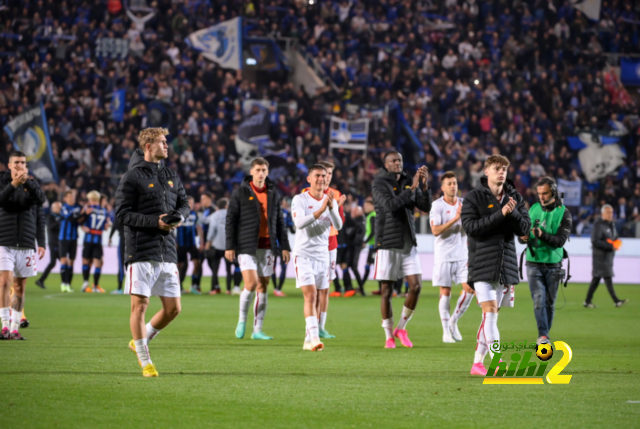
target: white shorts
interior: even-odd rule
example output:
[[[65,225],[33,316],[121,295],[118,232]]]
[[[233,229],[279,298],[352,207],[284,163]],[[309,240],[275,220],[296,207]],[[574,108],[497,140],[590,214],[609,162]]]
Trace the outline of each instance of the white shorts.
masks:
[[[412,247],[410,254],[404,254],[401,249],[378,249],[376,253],[376,258],[374,275],[373,279],[380,281],[395,281],[409,275],[422,275],[420,260],[416,247]]]
[[[0,271],[12,271],[14,276],[18,278],[25,278],[32,277],[37,275],[36,260],[36,252],[32,249],[16,249],[8,247],[0,246]]]
[[[239,254],[237,258],[241,271],[252,270],[257,271],[258,277],[269,277],[273,274],[274,270],[275,259],[272,255],[272,251],[269,249],[258,249],[255,256],[247,254]]]
[[[432,286],[436,287],[451,287],[452,283],[459,284],[466,283],[468,279],[468,263],[465,259],[461,261],[443,262],[434,264],[432,276]]]
[[[329,251],[330,255],[330,280],[333,281],[336,277],[336,269],[337,253],[337,249],[332,249],[334,250]]]
[[[167,263],[150,261],[148,262],[137,262],[131,263],[127,266],[126,275],[126,281],[124,289],[124,294],[132,294],[146,296],[181,297],[181,289],[177,265],[174,263]]]
[[[329,267],[323,262],[298,256],[294,256],[293,260],[296,274],[296,289],[305,286],[315,285],[316,289],[321,290],[329,288],[330,276]]]
[[[479,303],[487,301],[497,301],[498,307],[514,307],[514,286],[502,285],[497,282],[475,282],[474,287],[476,292],[477,302]]]

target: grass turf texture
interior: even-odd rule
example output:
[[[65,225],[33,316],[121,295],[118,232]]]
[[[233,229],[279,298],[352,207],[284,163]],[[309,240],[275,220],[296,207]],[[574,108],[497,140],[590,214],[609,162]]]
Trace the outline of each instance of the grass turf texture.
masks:
[[[483,377],[469,375],[481,313],[474,301],[460,323],[463,343],[442,344],[442,331],[437,308],[438,290],[426,282],[416,313],[407,327],[415,348],[383,349],[384,335],[380,326],[379,297],[331,299],[327,329],[338,338],[325,341],[326,350],[318,353],[302,352],[304,325],[301,295],[289,279],[285,286],[286,298],[276,298],[270,293],[264,332],[275,337],[273,341],[250,340],[251,313],[244,341],[233,337],[237,320],[238,296],[183,296],[183,311],[176,321],[151,342],[150,351],[161,377],[143,379],[136,357],[127,347],[129,339],[129,297],[93,294],[59,294],[57,275],[48,280],[49,290],[41,291],[30,281],[27,288],[26,313],[32,326],[21,331],[29,341],[0,341],[1,370],[0,423],[1,428],[64,427],[280,427],[284,428],[419,427],[538,427],[549,422],[558,427],[639,427],[640,404],[626,401],[640,401],[639,330],[640,286],[616,285],[619,296],[631,299],[624,307],[615,309],[603,285],[596,294],[597,309],[582,308],[587,285],[570,285],[565,291],[567,306],[557,311],[552,339],[566,341],[573,349],[573,358],[563,374],[573,374],[570,385],[518,386],[483,386]],[[499,322],[502,341],[535,341],[537,331],[527,284],[516,286],[516,308],[502,310]],[[115,288],[115,277],[103,276],[103,287],[109,291]],[[153,297],[148,316],[160,308],[159,300]],[[403,300],[397,297],[393,302],[397,320]],[[562,355],[558,351],[549,362],[549,369]],[[459,292],[454,289],[453,308]]]

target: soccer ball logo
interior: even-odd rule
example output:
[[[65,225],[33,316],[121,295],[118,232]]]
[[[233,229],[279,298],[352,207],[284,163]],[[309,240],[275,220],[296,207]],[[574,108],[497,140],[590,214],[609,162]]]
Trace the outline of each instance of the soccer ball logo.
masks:
[[[553,349],[550,344],[540,344],[536,346],[536,355],[540,360],[544,361],[548,361],[553,355]]]

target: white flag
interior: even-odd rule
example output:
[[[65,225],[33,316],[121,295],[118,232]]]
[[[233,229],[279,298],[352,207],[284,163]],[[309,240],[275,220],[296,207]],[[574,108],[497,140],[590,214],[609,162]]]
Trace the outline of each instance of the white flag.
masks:
[[[332,116],[331,118],[329,147],[335,149],[349,149],[366,151],[368,139],[369,119],[360,119],[351,121]]]
[[[584,175],[588,182],[594,182],[615,172],[617,168],[623,164],[625,155],[617,143],[603,144],[600,136],[588,133],[582,133],[577,136],[587,147],[579,151],[578,157]]]
[[[601,0],[572,0],[574,7],[579,10],[586,15],[589,19],[597,21],[600,20]]]
[[[193,48],[202,52],[204,57],[216,63],[225,68],[237,70],[242,68],[242,27],[241,18],[238,17],[192,33],[184,41]]]

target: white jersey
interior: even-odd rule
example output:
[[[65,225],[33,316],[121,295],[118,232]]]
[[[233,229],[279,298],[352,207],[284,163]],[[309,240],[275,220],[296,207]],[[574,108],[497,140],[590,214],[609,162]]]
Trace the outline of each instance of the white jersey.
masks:
[[[338,204],[334,202],[332,211],[328,209],[316,220],[312,214],[320,209],[324,200],[328,196],[325,195],[319,200],[313,197],[310,192],[305,192],[295,196],[292,201],[291,210],[293,221],[296,227],[295,240],[293,254],[302,257],[323,262],[328,266],[329,264],[329,253],[327,244],[329,239],[330,229],[332,225],[339,231],[342,227],[342,219],[340,218]]]
[[[444,232],[435,238],[434,243],[434,263],[450,262],[468,260],[467,236],[460,219],[457,222]],[[455,218],[458,207],[462,205],[463,199],[458,197],[455,205],[451,205],[444,201],[443,196],[432,203],[430,215],[431,225],[443,225]]]

